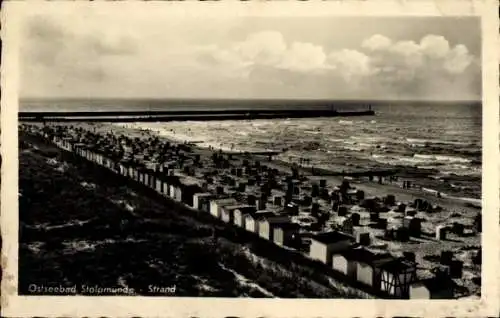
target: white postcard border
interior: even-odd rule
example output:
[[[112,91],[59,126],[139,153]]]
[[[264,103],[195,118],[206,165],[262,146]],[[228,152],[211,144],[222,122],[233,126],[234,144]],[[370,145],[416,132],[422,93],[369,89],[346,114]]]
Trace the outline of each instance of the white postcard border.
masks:
[[[499,267],[500,263],[499,208],[499,104],[498,3],[492,0],[478,1],[431,1],[425,0],[403,1],[384,1],[313,1],[299,2],[285,1],[263,2],[259,1],[247,2],[145,2],[129,1],[107,2],[4,2],[2,13],[2,36],[3,42],[1,78],[2,95],[1,106],[1,125],[2,181],[1,194],[2,266],[3,270],[2,291],[2,314],[9,317],[54,316],[148,316],[177,317],[184,316],[219,317],[225,315],[244,317],[282,317],[331,316],[335,317],[428,316],[495,316],[499,314]],[[83,12],[91,6],[98,6],[103,13],[115,10],[129,10],[135,14],[171,15],[256,16],[330,16],[445,16],[482,16],[483,124],[483,234],[482,239],[483,254],[482,300],[419,301],[413,300],[371,300],[267,299],[183,298],[125,296],[121,297],[43,296],[17,296],[18,258],[18,160],[17,155],[18,63],[18,28],[23,13],[65,10]]]

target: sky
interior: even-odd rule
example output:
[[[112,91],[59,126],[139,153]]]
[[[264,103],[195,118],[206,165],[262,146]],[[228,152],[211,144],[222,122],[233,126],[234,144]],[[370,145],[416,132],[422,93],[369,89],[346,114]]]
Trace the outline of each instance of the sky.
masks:
[[[479,19],[472,17],[310,17],[211,17],[172,16],[168,18],[113,14],[101,14],[94,10],[78,14],[38,14],[30,16],[23,25],[20,52],[20,97],[155,98],[231,98],[339,99],[479,100],[481,95],[481,36]]]

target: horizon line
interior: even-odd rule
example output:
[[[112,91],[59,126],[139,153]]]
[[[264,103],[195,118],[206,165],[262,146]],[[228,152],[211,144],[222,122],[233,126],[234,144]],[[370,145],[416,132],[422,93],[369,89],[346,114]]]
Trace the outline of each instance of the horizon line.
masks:
[[[91,97],[87,96],[19,96],[19,101],[24,100],[125,100],[155,100],[159,101],[163,100],[190,101],[289,101],[308,102],[315,101],[320,102],[324,101],[339,102],[370,102],[374,103],[385,102],[409,102],[416,103],[420,102],[443,103],[481,103],[483,99],[410,99],[362,99],[348,98],[344,99],[326,98],[281,98],[269,97],[249,98],[201,97],[144,97],[140,96],[134,97],[117,97],[95,96]]]

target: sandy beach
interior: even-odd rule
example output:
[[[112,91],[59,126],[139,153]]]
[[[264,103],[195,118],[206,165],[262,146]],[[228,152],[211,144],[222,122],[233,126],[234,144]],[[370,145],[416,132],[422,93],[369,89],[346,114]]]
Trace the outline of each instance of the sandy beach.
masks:
[[[62,153],[56,146],[20,134],[20,249],[19,290],[22,295],[37,293],[29,290],[31,284],[42,285],[53,280],[60,281],[62,286],[77,286],[72,295],[96,295],[81,286],[107,286],[111,290],[127,288],[131,295],[158,296],[320,298],[353,298],[356,291],[343,284],[332,285],[305,262],[282,262],[284,250],[250,236],[229,230],[228,226],[205,214],[193,213],[193,210],[153,194],[145,188],[103,169],[97,169]],[[175,286],[175,294],[165,294],[159,289],[148,288],[153,282],[155,286]],[[110,290],[101,295],[117,295]],[[45,213],[48,208],[52,213]]]
[[[419,211],[415,216],[423,220],[421,224],[423,236],[406,242],[387,241],[383,237],[385,231],[369,227],[369,212],[360,212],[361,222],[370,233],[373,238],[371,250],[389,251],[395,255],[401,256],[403,252],[410,251],[416,252],[416,259],[419,265],[420,275],[427,276],[435,265],[435,257],[443,251],[452,251],[461,258],[464,263],[464,279],[460,281],[462,291],[457,294],[457,297],[480,293],[480,286],[476,283],[478,267],[471,262],[474,254],[480,247],[481,236],[473,235],[463,236],[453,235],[445,240],[437,240],[433,237],[436,225],[459,223],[469,228],[473,227],[475,218],[480,211],[480,206],[458,198],[448,197],[438,197],[432,193],[419,188],[403,189],[399,182],[371,182],[365,177],[349,178],[350,186],[364,191],[366,196],[382,198],[390,194],[395,195],[396,201],[407,204],[412,203],[416,199],[424,199],[441,210],[434,212]],[[149,139],[156,138],[173,143],[189,143],[189,141],[171,137],[170,135],[160,134],[156,131],[142,129],[138,126],[106,124],[95,124],[81,123],[76,126],[96,133],[105,134],[111,133],[115,136],[123,135],[130,138]],[[290,163],[278,160],[268,161],[268,157],[249,154],[241,154],[233,153],[232,160],[241,161],[251,158],[258,160],[272,169],[274,168],[286,174],[291,172]],[[312,175],[309,169],[300,169],[300,173],[311,181],[322,179],[326,181],[329,187],[340,185],[343,180],[343,176],[320,176]],[[198,154],[208,161],[214,150],[204,147],[198,147],[192,143],[190,150],[193,154]],[[320,204],[324,206],[329,204],[321,199]]]
[[[359,179],[353,181],[359,189],[364,191],[371,196],[375,196],[382,197],[390,193],[394,194],[401,201],[412,201],[416,198],[422,198],[446,208],[451,211],[462,212],[472,215],[477,212],[477,209],[466,205],[467,202],[472,203],[480,207],[481,203],[480,199],[465,197],[446,196],[444,193],[440,198],[430,191],[440,191],[433,189],[428,190],[417,188],[407,189],[403,189],[400,182],[385,182],[383,185],[376,182],[369,182],[367,178]],[[132,137],[141,137],[145,138],[155,136],[172,142],[183,143],[196,143],[196,149],[194,150],[206,155],[210,145],[216,150],[220,150],[224,152],[234,152],[229,145],[211,145],[203,144],[203,148],[195,141],[204,141],[191,135],[181,134],[172,131],[148,130],[142,129],[140,124],[130,124],[90,124],[97,131],[107,132],[111,131],[116,134],[123,134]],[[290,163],[280,160],[268,161],[267,156],[256,156],[269,166],[284,172],[290,172]],[[340,176],[315,176],[310,173],[309,169],[300,169],[302,174],[313,179],[327,179],[329,184],[340,184],[344,178]],[[406,178],[414,183],[419,180],[416,178]],[[80,124],[85,126],[89,124]]]

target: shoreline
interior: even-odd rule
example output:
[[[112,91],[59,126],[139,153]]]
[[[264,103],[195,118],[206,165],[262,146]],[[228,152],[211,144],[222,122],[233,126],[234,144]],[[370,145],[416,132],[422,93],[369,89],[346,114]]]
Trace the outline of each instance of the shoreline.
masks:
[[[169,132],[168,130],[164,130],[156,128],[142,128],[139,124],[117,123],[113,123],[110,127],[122,127],[120,128],[135,130],[143,132],[156,134],[157,136],[169,141],[177,143],[183,143],[192,144],[201,149],[213,150],[216,151],[220,150],[226,154],[237,154],[244,155],[245,153],[254,154],[261,154],[282,152],[282,150],[269,150],[267,151],[259,149],[253,149],[249,148],[236,150],[229,145],[220,144],[218,145],[214,142],[201,139],[198,137],[190,136],[185,134],[181,134],[176,132]]]
[[[424,170],[410,167],[400,167],[373,169],[367,168],[359,172],[361,179],[360,188],[370,193],[373,192],[380,193],[375,188],[382,185],[386,192],[394,191],[406,197],[405,194],[416,196],[421,196],[428,200],[434,201],[438,201],[442,204],[446,199],[454,201],[458,204],[462,202],[481,206],[482,202],[481,195],[473,196],[467,196],[463,193],[458,192],[458,194],[445,192],[445,186],[432,188],[422,186],[417,188],[409,189],[403,189],[396,183],[392,183],[380,185],[375,182],[371,182],[366,179],[371,169],[378,172],[373,174],[383,174],[386,170],[387,172],[396,171],[404,180],[411,181],[413,185],[424,179],[429,182],[435,181],[434,179],[426,176],[425,170],[419,175],[419,170]],[[258,150],[240,151],[236,151],[228,147],[220,147],[212,143],[208,142],[183,134],[170,133],[166,130],[150,128],[141,128],[140,124],[114,123],[109,125],[100,123],[91,125],[98,125],[102,127],[118,127],[125,130],[125,132],[133,132],[144,133],[152,136],[154,135],[167,141],[178,143],[187,143],[202,151],[216,151],[220,150],[226,154],[232,154],[238,156],[246,156],[246,153],[251,156],[257,156],[268,164],[272,165],[279,170],[289,172],[294,163],[280,159],[274,159],[269,162],[267,156],[262,154]],[[315,174],[311,173],[311,166],[298,168],[305,175],[330,179],[335,183],[340,184],[345,176],[355,175],[356,172],[343,174],[340,172],[325,168],[315,167]],[[441,199],[436,196],[437,192],[441,194]],[[434,183],[439,186],[438,182]]]

